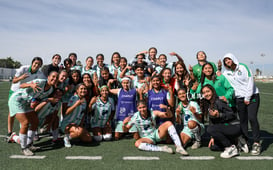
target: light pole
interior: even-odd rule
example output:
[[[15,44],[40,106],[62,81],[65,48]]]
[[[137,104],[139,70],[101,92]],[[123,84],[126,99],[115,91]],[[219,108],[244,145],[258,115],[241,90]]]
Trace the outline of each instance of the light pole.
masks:
[[[265,75],[264,68],[264,61],[262,61],[262,75],[264,76]],[[261,53],[261,57],[264,58],[265,56],[265,54],[263,53]],[[262,60],[263,60],[263,59],[262,58]]]

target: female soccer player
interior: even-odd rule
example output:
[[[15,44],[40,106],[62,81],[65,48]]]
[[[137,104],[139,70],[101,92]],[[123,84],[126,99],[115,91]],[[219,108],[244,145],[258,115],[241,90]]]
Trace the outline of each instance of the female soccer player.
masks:
[[[20,88],[20,84],[28,82],[35,79],[43,79],[44,77],[43,73],[40,71],[39,70],[42,65],[43,65],[43,61],[42,58],[38,57],[34,57],[31,63],[31,66],[27,65],[26,66],[22,66],[17,70],[16,71],[14,78],[13,78],[11,87],[9,93],[9,99],[11,95]],[[14,117],[10,117],[10,112],[8,115],[8,128],[7,141],[8,143],[12,133],[14,121]]]
[[[209,125],[206,131],[211,135],[211,139],[209,143],[209,147],[213,150],[225,150],[220,155],[220,157],[225,158],[230,158],[240,154],[239,153],[237,147],[236,148],[237,139],[241,134],[240,128],[240,124],[236,114],[228,105],[225,101],[219,99],[213,86],[207,84],[202,87],[201,91],[203,96],[205,100],[202,100],[200,104],[202,112],[209,115]]]
[[[143,101],[139,101],[137,106],[138,112],[135,113],[132,118],[128,117],[124,122],[125,124],[125,128],[130,129],[134,124],[138,130],[139,134],[141,138],[136,141],[135,145],[138,149],[146,151],[158,151],[170,153],[173,153],[173,149],[166,146],[161,147],[154,144],[161,141],[165,139],[167,136],[169,134],[173,141],[176,146],[176,152],[181,154],[184,155],[188,155],[188,154],[184,149],[182,146],[178,135],[173,124],[169,121],[167,121],[162,124],[156,129],[155,127],[155,123],[154,122],[156,117],[167,118],[172,118],[172,114],[168,107],[167,112],[153,111],[154,110],[149,111],[147,108],[146,102],[142,100]]]
[[[18,121],[19,121],[21,126],[20,129],[19,135],[21,144],[21,148],[24,155],[28,155],[30,156],[34,154],[31,150],[31,149],[35,150],[33,145],[33,148],[32,146],[33,138],[37,129],[38,125],[38,119],[37,115],[34,111],[30,106],[30,102],[33,98],[42,100],[43,99],[50,95],[53,91],[53,87],[57,82],[58,77],[58,73],[53,71],[49,75],[47,80],[43,79],[36,79],[30,82],[19,85],[21,87],[26,89],[20,89],[14,93],[12,95],[10,98],[8,103],[10,111],[10,116],[13,117],[15,116]]]
[[[88,131],[84,128],[82,126],[83,122],[83,118],[86,112],[87,105],[85,97],[87,93],[87,90],[85,85],[81,83],[77,85],[75,89],[76,89],[75,95],[73,95],[70,99],[68,103],[68,107],[62,121],[61,120],[60,129],[65,133],[64,142],[65,147],[70,148],[71,146],[70,140],[74,138],[80,138],[81,141],[86,142],[91,142],[92,138]]]
[[[123,123],[124,119],[129,116],[132,117],[133,115],[137,110],[136,106],[137,98],[137,93],[138,89],[134,88],[131,89],[131,79],[127,77],[125,77],[121,79],[122,88],[116,89],[110,89],[110,92],[115,95],[117,95],[118,100],[117,103],[117,107],[116,114],[115,118],[116,118],[115,138],[117,140],[119,139],[124,132]],[[134,127],[129,130],[129,133],[133,133],[135,139],[138,139],[139,137],[137,130],[135,127]],[[110,84],[111,82],[110,81],[108,87],[112,86]]]
[[[180,134],[181,140],[184,146],[193,139],[196,139],[191,148],[196,149],[200,147],[201,145],[201,136],[204,131],[205,128],[203,123],[201,123],[202,121],[202,113],[199,106],[197,102],[191,101],[188,100],[187,95],[187,91],[185,87],[181,87],[177,92],[179,101],[176,111],[176,122],[179,124],[184,123],[182,124],[183,128],[183,129]],[[184,118],[183,120],[180,118]]]
[[[113,75],[114,79],[117,79],[119,65],[121,56],[120,55],[118,52],[114,52],[112,55],[111,61],[111,65],[109,67],[109,72]]]
[[[94,112],[94,114],[91,119],[91,125],[93,134],[96,141],[102,141],[102,139],[108,141],[112,139],[112,133],[111,122],[114,116],[115,107],[114,102],[112,98],[108,97],[109,93],[109,91],[108,87],[104,85],[105,86],[100,87],[100,96],[98,97],[93,97],[91,100],[89,104],[89,108],[91,108]]]

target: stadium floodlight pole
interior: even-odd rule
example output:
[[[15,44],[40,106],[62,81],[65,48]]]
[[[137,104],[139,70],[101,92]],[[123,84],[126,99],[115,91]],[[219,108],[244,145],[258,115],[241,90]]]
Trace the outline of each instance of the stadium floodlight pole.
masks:
[[[264,62],[262,58],[262,75],[265,75],[264,68],[265,63]],[[264,58],[265,56],[265,54],[263,53],[261,53],[261,57]]]

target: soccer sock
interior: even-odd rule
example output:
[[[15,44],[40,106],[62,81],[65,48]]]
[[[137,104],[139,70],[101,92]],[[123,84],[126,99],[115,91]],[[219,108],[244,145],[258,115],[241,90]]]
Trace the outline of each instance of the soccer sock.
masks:
[[[58,138],[59,132],[58,134],[58,129],[56,129],[52,131],[53,140],[57,140]]]
[[[201,138],[200,131],[198,126],[194,127],[196,128],[190,129],[192,133],[193,133],[196,140],[196,141],[200,142],[201,140]]]
[[[178,135],[174,126],[172,125],[168,127],[168,133],[172,139],[176,146],[182,146],[180,139]]]
[[[33,143],[33,139],[35,135],[35,131],[29,130],[28,129],[27,138],[27,145],[29,145]]]
[[[20,143],[20,137],[18,135],[14,135],[12,138],[14,142],[18,143],[19,145]]]
[[[162,151],[161,147],[159,147],[159,146],[147,143],[141,143],[138,148],[138,149],[146,151]]]
[[[25,149],[27,145],[27,136],[28,135],[19,133],[20,143],[22,149]]]

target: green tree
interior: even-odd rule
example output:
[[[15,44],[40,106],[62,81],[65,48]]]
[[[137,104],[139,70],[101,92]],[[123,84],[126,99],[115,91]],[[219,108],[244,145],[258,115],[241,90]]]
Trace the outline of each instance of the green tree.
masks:
[[[0,67],[7,68],[18,68],[22,66],[22,65],[19,61],[15,61],[10,57],[5,58],[7,59],[0,59]]]

